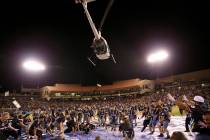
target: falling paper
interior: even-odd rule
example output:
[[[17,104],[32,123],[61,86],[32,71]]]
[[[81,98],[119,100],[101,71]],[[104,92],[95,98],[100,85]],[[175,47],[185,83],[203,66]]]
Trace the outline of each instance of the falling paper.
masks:
[[[15,100],[12,102],[15,106],[15,107],[19,109],[20,108],[21,108],[20,104]]]
[[[172,96],[169,92],[167,95],[169,99],[170,100],[174,102],[175,102],[174,96],[173,98]]]

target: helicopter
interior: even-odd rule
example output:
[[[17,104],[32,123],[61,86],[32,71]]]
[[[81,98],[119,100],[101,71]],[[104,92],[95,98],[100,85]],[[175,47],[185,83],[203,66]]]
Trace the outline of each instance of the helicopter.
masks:
[[[83,8],[92,30],[93,31],[94,37],[91,47],[93,50],[96,56],[99,60],[105,60],[111,58],[112,58],[113,62],[116,63],[114,56],[110,53],[110,49],[108,44],[106,40],[101,35],[101,30],[106,17],[113,3],[113,0],[110,0],[110,1],[105,12],[98,30],[97,30],[95,25],[91,17],[87,7],[87,4],[96,0],[75,0],[75,3],[78,4],[78,3],[82,4]],[[94,65],[92,66],[96,66],[96,64],[92,61],[90,57],[88,57],[88,60]]]

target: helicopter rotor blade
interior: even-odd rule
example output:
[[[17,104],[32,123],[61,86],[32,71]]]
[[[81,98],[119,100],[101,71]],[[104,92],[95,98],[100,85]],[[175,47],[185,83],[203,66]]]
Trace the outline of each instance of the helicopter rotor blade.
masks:
[[[114,0],[110,0],[108,4],[102,19],[100,23],[100,25],[98,29],[98,32],[101,32],[102,28],[102,27],[104,23],[111,8],[113,4]]]

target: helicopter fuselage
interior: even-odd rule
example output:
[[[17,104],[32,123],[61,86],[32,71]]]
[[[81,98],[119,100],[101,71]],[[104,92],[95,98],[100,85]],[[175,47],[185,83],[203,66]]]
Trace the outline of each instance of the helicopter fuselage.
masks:
[[[99,39],[94,39],[92,44],[91,48],[93,48],[94,52],[95,53],[97,58],[101,60],[104,60],[110,58],[110,50],[106,40],[102,37]]]
[[[88,2],[92,2],[92,0],[88,1],[86,0],[81,1],[79,2],[82,3],[84,10],[90,25],[92,30],[95,37],[91,46],[91,47],[94,51],[94,54],[95,52],[97,58],[101,60],[109,59],[110,57],[110,50],[106,40],[102,37],[100,31],[97,30],[93,21],[92,20],[92,19],[87,8],[87,4]]]

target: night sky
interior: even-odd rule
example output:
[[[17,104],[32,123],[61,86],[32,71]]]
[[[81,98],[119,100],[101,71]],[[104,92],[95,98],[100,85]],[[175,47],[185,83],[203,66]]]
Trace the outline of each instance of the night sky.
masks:
[[[153,79],[157,75],[160,77],[203,69],[210,68],[209,50],[210,44],[210,0],[193,1],[175,0],[170,1],[168,0],[115,0],[102,29],[102,34],[110,46],[111,51],[114,55],[118,64],[114,64],[111,60],[97,61],[97,65],[95,68],[86,58],[94,54],[90,46],[93,39],[93,34],[85,15],[81,5],[76,5],[73,0],[8,0],[0,2],[0,62],[1,66],[0,73],[0,84],[2,88],[14,89],[20,86],[21,81],[27,83],[27,81],[39,81],[41,85],[49,85],[55,83],[79,83],[85,85],[92,85],[98,83],[110,83],[114,81],[136,78],[145,79]],[[46,72],[34,74],[24,71],[21,66],[22,61],[29,57],[38,58],[48,66]],[[146,62],[146,58],[149,53],[154,50],[159,48],[168,50],[170,54],[170,59],[160,65],[152,66]],[[89,10],[96,25],[98,26],[105,10],[109,0],[98,0],[88,5]]]

